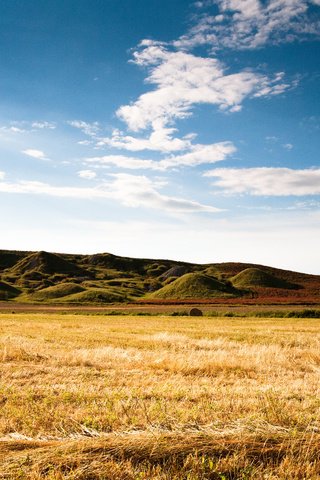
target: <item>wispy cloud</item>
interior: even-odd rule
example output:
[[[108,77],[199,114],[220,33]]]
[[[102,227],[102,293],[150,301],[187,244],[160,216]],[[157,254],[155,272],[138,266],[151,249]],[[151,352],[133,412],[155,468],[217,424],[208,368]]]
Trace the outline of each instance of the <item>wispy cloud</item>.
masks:
[[[21,133],[25,133],[26,130],[16,126],[12,125],[7,125],[9,126],[1,126],[0,128],[0,132],[9,133],[14,133],[12,134]]]
[[[320,169],[303,169],[297,170],[286,168],[259,167],[259,168],[227,169],[216,169],[209,171],[204,175],[207,177],[213,177],[217,179],[213,182],[213,186],[222,188],[225,192],[233,194],[245,194],[267,196],[293,196],[316,195],[320,195]]]
[[[52,130],[56,129],[56,125],[57,126],[55,122],[41,121],[36,121],[31,123],[31,127],[35,129],[41,129],[39,130],[47,129]]]
[[[82,171],[78,171],[78,176],[81,178],[91,180],[95,178],[96,178],[97,175],[96,172],[95,172],[91,170],[80,170]]]
[[[153,181],[145,176],[132,175],[119,173],[111,175],[112,181],[101,183],[94,187],[54,186],[46,183],[34,181],[23,181],[12,183],[0,181],[0,192],[6,193],[21,194],[46,195],[55,197],[85,199],[107,199],[114,200],[128,207],[141,207],[161,210],[170,213],[215,213],[220,211],[220,209],[194,201],[166,195],[162,194],[158,191],[164,184],[160,182]]]
[[[1,171],[0,172],[0,180],[3,180],[5,177],[5,172]]]
[[[33,132],[39,130],[43,130],[47,129],[52,130],[56,129],[57,125],[55,122],[41,121],[11,121],[8,125],[4,125],[0,127],[0,131],[11,133],[24,133]]]
[[[173,44],[179,48],[191,49],[200,45],[208,45],[215,51],[220,48],[249,49],[261,47],[267,44],[276,44],[308,39],[319,38],[320,34],[320,22],[312,14],[309,9],[309,4],[320,5],[320,0],[270,0],[265,2],[258,0],[213,0],[202,2],[201,7],[214,7],[212,12],[201,14],[196,23],[187,34],[181,37]],[[218,8],[218,12],[213,11]]]
[[[101,165],[110,166],[115,166],[119,168],[128,169],[141,169],[162,170],[157,162],[153,160],[141,159],[137,157],[133,157],[125,155],[106,155],[102,156],[92,157],[84,159],[84,162],[97,166]]]
[[[124,205],[132,207],[150,207],[166,211],[169,211],[179,213],[191,213],[202,212],[215,213],[219,211],[219,209],[208,205],[204,205],[194,201],[182,199],[176,197],[164,195],[158,192],[159,184],[151,180],[145,176],[139,176],[124,174],[115,174],[112,186],[112,193],[114,197],[118,198]]]
[[[285,143],[287,144],[283,144],[282,147],[287,150],[289,151],[293,149],[293,144],[289,143]]]
[[[99,122],[93,122],[91,123],[80,120],[71,120],[73,121],[68,121],[67,124],[82,131],[85,135],[96,138],[98,134],[100,131],[100,127]]]
[[[131,157],[123,155],[108,155],[97,157],[92,157],[85,159],[85,162],[97,165],[112,165],[120,168],[133,169],[140,169],[163,170],[182,167],[192,167],[203,164],[212,164],[225,159],[236,151],[235,146],[230,142],[222,142],[210,145],[204,145],[200,144],[192,145],[191,149],[188,153],[177,155],[172,155],[163,159],[158,161],[146,159],[142,159],[135,157]]]
[[[195,136],[192,134],[187,135],[182,138],[178,138],[173,136],[177,130],[163,125],[163,120],[155,120],[152,125],[153,129],[149,135],[145,137],[136,137],[127,134],[117,129],[113,130],[111,137],[100,138],[96,145],[98,147],[106,146],[133,151],[138,151],[147,150],[165,152],[172,152],[185,150],[191,148],[191,139]]]
[[[48,160],[48,159],[45,154],[42,150],[32,149],[26,149],[21,152],[28,156],[41,160]]]

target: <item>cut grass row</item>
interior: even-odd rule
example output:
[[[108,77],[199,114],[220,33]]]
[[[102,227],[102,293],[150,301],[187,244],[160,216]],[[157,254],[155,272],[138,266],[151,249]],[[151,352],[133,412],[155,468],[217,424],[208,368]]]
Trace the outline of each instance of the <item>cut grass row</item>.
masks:
[[[120,435],[108,434],[101,438],[60,441],[18,441],[14,444],[5,441],[0,447],[0,457],[5,458],[0,468],[1,479],[75,479],[82,480],[105,479],[126,480],[149,479],[225,480],[230,479],[279,479],[294,480],[319,478],[319,470],[317,466],[319,459],[320,436],[306,435],[302,438],[291,438],[280,432],[267,435],[255,434],[220,434],[208,432],[169,433],[141,432]]]

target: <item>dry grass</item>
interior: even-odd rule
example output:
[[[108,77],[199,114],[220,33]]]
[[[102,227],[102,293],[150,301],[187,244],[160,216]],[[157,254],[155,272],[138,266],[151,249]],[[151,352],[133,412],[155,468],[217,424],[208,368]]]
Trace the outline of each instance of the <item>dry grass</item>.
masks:
[[[79,479],[189,479],[243,479],[320,479],[320,419],[319,414],[320,320],[288,319],[153,317],[114,317],[50,314],[0,314],[0,438],[0,478],[38,480]]]

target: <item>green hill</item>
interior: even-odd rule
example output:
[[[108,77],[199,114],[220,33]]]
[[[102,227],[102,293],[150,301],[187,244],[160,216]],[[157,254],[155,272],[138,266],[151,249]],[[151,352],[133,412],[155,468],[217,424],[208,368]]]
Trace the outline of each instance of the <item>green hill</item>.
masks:
[[[10,269],[11,273],[20,275],[33,272],[34,271],[47,275],[57,274],[63,274],[73,276],[88,276],[88,272],[76,265],[56,254],[41,251],[29,255],[21,260]]]
[[[57,299],[81,292],[85,291],[85,288],[79,285],[74,283],[70,283],[66,282],[45,288],[37,291],[30,297],[34,300],[47,302],[46,301]]]
[[[254,287],[289,289],[294,289],[298,288],[298,286],[285,280],[276,277],[267,272],[257,268],[247,268],[236,275],[230,279],[230,280],[235,287],[240,289],[245,288],[256,288]]]
[[[150,298],[176,299],[197,298],[223,297],[226,296],[234,295],[238,292],[233,287],[222,282],[213,277],[200,273],[190,273],[186,274],[149,295]]]
[[[94,304],[101,304],[120,303],[130,300],[127,296],[121,293],[119,293],[113,290],[103,289],[88,289],[88,290],[73,294],[62,298],[61,301],[68,303],[72,303],[87,304],[85,303]]]
[[[10,268],[15,265],[18,261],[24,258],[27,253],[25,252],[9,251],[3,250],[5,251],[0,251],[0,271]]]

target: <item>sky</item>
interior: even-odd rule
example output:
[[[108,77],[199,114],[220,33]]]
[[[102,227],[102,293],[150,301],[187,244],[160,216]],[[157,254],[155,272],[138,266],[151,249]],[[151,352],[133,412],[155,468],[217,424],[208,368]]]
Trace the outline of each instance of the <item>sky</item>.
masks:
[[[36,250],[82,254],[104,252],[133,257],[164,258],[202,263],[234,261],[255,263],[320,275],[320,41],[320,0],[64,0],[2,0],[0,4],[0,179],[1,249]]]

